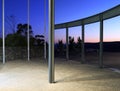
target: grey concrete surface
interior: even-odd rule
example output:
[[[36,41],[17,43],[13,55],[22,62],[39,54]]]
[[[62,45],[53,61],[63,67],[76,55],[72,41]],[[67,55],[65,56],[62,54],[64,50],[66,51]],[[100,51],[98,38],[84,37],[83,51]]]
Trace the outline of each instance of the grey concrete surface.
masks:
[[[48,71],[47,62],[43,60],[34,59],[29,62],[25,60],[8,61],[4,66],[1,62],[0,65],[0,91],[120,91],[120,73],[114,72],[112,70],[108,69],[99,69],[96,64],[96,66],[86,64],[82,64],[78,62],[71,61],[67,61],[63,59],[55,59],[56,64],[55,67],[55,77],[56,83],[52,84],[49,84],[48,81]]]

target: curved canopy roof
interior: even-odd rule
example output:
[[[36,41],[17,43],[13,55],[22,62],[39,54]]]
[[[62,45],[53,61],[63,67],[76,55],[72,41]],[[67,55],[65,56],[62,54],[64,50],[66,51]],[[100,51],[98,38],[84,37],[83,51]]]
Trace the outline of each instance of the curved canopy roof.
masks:
[[[69,22],[67,22],[59,24],[55,24],[55,29],[59,29],[68,27],[72,27],[79,26],[83,24],[88,24],[98,22],[101,20],[104,20],[112,18],[116,16],[120,15],[120,5],[118,5],[110,9],[95,15],[85,18],[73,21]]]

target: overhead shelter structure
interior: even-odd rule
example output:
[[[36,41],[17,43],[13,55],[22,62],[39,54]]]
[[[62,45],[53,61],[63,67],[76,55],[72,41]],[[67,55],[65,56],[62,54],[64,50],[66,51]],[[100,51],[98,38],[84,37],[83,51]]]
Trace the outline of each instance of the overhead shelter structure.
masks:
[[[99,49],[100,47],[99,52],[99,67],[102,68],[103,66],[103,34],[104,20],[106,20],[120,15],[120,5],[117,5],[117,6],[110,9],[101,13],[85,18],[69,22],[67,22],[59,24],[54,24],[54,9],[55,11],[54,4],[54,0],[49,0],[49,39],[48,37],[49,41],[49,51],[48,60],[49,66],[48,64],[49,68],[48,66],[49,74],[48,72],[49,76],[49,81],[50,83],[54,83],[55,81],[54,74],[55,70],[54,55],[54,30],[56,29],[60,29],[65,28],[66,30],[66,59],[69,60],[69,52],[68,39],[69,35],[68,37],[68,32],[70,27],[82,26],[82,31],[80,30],[82,34],[82,52],[81,50],[82,58],[81,56],[82,60],[82,61],[80,62],[85,63],[85,53],[84,44],[84,40],[85,34],[84,36],[85,29],[85,25],[97,22],[100,22],[100,42]],[[4,65],[5,63],[5,21],[4,23],[5,19],[5,17],[4,13],[5,15],[4,8],[5,10],[4,4],[5,0],[2,0],[2,38],[3,42],[1,43],[3,43],[2,47],[3,51],[3,55],[2,59]],[[29,17],[30,19],[29,14],[29,2],[30,4],[29,0],[28,1],[28,36],[29,34]],[[28,47],[27,45],[28,49],[28,60],[30,60],[29,49],[29,44],[30,40],[29,39],[29,35],[28,38]]]
[[[82,47],[81,45],[82,49],[81,54],[82,54],[81,61],[83,63],[85,63],[85,55],[84,40],[85,34],[84,36],[85,32],[84,34],[85,30],[85,25],[97,22],[100,22],[100,31],[99,46],[100,50],[99,48],[99,67],[102,68],[103,68],[103,34],[104,20],[106,20],[120,15],[120,5],[118,5],[110,9],[95,15],[85,18],[73,21],[63,23],[59,24],[54,24],[54,9],[55,11],[53,4],[54,6],[54,0],[49,0],[49,6],[50,4],[49,10],[50,8],[49,13],[49,18],[51,18],[49,24],[50,25],[49,30],[49,37],[50,35],[49,40],[49,61],[48,59],[49,63],[49,67],[52,69],[49,69],[49,76],[50,74],[49,79],[51,84],[52,83],[54,82],[54,69],[55,71],[54,66],[55,66],[54,61],[54,47],[53,49],[54,43],[54,32],[52,32],[56,29],[61,29],[65,28],[66,30],[66,58],[68,61],[69,57],[69,52],[68,39],[69,35],[68,37],[68,32],[70,27],[82,26],[82,43],[81,41]]]
[[[71,27],[82,26],[82,30],[81,32],[82,36],[82,40],[81,44],[82,46],[81,50],[82,48],[81,55],[82,53],[81,62],[84,63],[85,63],[85,53],[84,42],[85,32],[84,34],[85,30],[85,26],[84,28],[85,25],[97,22],[100,22],[100,32],[99,36],[100,34],[99,43],[100,41],[99,49],[100,47],[99,52],[99,67],[102,68],[103,66],[103,34],[104,20],[106,20],[120,15],[120,5],[116,5],[118,6],[112,8],[108,10],[92,16],[85,18],[73,21],[63,23],[59,24],[55,24],[55,29],[60,29],[65,28],[66,30],[66,59],[69,59],[68,42],[68,31],[70,30],[67,30]]]

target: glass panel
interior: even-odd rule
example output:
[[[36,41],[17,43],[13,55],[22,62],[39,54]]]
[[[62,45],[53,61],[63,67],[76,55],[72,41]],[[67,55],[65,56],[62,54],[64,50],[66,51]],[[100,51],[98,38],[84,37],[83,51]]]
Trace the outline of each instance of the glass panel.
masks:
[[[5,41],[6,51],[5,49],[6,53],[6,59],[7,61],[11,60],[26,59],[27,57],[27,0],[5,0]]]
[[[30,35],[30,58],[32,59],[37,58],[39,59],[44,57],[44,2],[41,2],[41,0],[30,0],[30,24],[31,28],[30,32],[31,30]]]
[[[81,26],[77,27],[75,27],[69,28],[69,57],[70,59],[80,61],[81,53],[81,38],[82,40],[81,31]]]
[[[66,29],[57,29],[59,30],[55,30],[55,57],[66,58]]]
[[[98,23],[89,24],[85,26],[85,58],[88,63],[97,64],[98,64],[99,58],[99,43],[100,31],[99,33],[100,29],[100,23],[96,22]]]
[[[104,61],[103,59],[104,64],[108,66],[108,67],[119,68],[120,70],[120,56],[119,58],[120,54],[120,22],[117,20],[120,20],[120,16],[117,17],[113,18],[112,18],[108,20],[105,20],[104,23]]]

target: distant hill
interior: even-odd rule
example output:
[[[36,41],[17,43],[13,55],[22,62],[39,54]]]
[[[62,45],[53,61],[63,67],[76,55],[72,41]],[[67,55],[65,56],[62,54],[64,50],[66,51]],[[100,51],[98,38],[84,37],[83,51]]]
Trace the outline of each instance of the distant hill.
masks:
[[[120,52],[120,42],[116,41],[118,42],[103,42],[103,50],[106,52]],[[85,43],[85,49],[99,49],[99,43]]]
[[[120,42],[119,41],[115,41],[113,42],[103,42],[103,51],[106,52],[120,52]],[[85,43],[85,51],[95,51],[99,50],[99,42],[97,43]],[[58,47],[58,44],[55,44],[55,51]],[[66,48],[66,44],[63,44],[64,48],[65,50]]]

